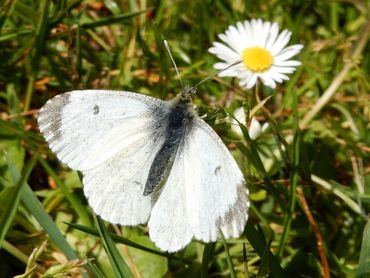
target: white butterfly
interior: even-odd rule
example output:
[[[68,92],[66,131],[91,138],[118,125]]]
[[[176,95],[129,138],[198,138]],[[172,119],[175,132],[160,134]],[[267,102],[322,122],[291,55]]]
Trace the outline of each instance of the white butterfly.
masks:
[[[223,234],[225,238],[239,237],[247,221],[249,204],[248,193],[243,175],[231,154],[218,136],[193,110],[190,96],[196,91],[195,87],[184,89],[174,100],[166,101],[135,93],[122,91],[88,90],[73,91],[58,95],[51,99],[41,108],[38,120],[40,130],[50,147],[60,160],[71,168],[82,172],[83,178],[84,192],[93,211],[109,222],[129,226],[148,223],[150,239],[161,249],[170,252],[175,252],[185,247],[194,238],[206,242],[214,242]]]

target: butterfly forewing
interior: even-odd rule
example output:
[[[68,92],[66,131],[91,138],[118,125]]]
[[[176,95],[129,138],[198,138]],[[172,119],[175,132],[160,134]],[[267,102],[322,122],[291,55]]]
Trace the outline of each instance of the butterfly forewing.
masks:
[[[160,128],[157,124],[161,122],[162,115],[166,115],[168,108],[168,104],[158,99],[134,93],[115,91],[90,90],[75,91],[58,95],[46,103],[41,110],[38,119],[39,128],[51,148],[56,154],[59,159],[73,169],[82,170],[94,168],[127,147],[144,138]]]
[[[136,147],[132,146],[136,151],[130,149],[122,151],[97,167],[89,170],[83,171],[83,176],[84,192],[89,202],[95,213],[99,215],[104,219],[112,223],[117,223],[123,225],[135,225],[145,223],[148,221],[152,207],[156,199],[156,195],[152,194],[147,196],[143,195],[145,184],[155,155],[163,142],[163,139],[159,133],[155,133],[152,137],[147,137],[142,139]]]
[[[114,91],[92,90],[75,91],[59,95],[48,101],[41,110],[38,119],[39,127],[50,147],[57,155],[59,159],[73,169],[82,170],[85,195],[94,211],[108,221],[125,225],[135,225],[147,222],[154,201],[152,196],[143,196],[144,186],[155,155],[164,141],[163,135],[169,107],[168,103],[154,98],[134,93]]]

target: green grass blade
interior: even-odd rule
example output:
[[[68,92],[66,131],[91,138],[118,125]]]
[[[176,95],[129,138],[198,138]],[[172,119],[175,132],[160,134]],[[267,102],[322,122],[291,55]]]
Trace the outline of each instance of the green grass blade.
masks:
[[[207,243],[206,245],[205,243],[202,260],[201,271],[200,277],[203,278],[209,277],[208,276],[208,270],[209,264],[213,255],[215,247],[215,243]]]
[[[103,19],[97,20],[91,21],[93,22],[88,22],[82,23],[80,24],[80,28],[85,29],[90,29],[98,27],[105,26],[113,24],[121,23],[121,21],[123,21],[128,20],[141,14],[146,12],[145,9],[144,11],[132,12]]]
[[[292,161],[291,166],[292,166],[290,178],[290,194],[289,203],[286,211],[284,217],[284,228],[282,236],[280,242],[278,251],[278,255],[281,257],[283,254],[290,230],[293,218],[293,214],[295,209],[296,199],[296,189],[299,177],[300,150],[300,142],[301,138],[300,134],[298,118],[297,98],[296,94],[292,94],[293,102],[293,129],[294,135],[293,144]]]
[[[181,261],[185,263],[191,263],[191,261],[186,259],[182,258],[166,253],[149,248],[136,243],[120,236],[110,233],[111,238],[116,242],[135,248],[157,255],[168,258]],[[84,232],[95,236],[99,236],[99,233],[97,229],[73,223],[68,223],[64,222],[73,228]]]
[[[369,278],[370,276],[370,222],[369,218],[368,218],[364,228],[362,243],[359,262],[358,268],[356,274],[356,278]]]
[[[52,177],[65,196],[66,198],[78,215],[80,217],[81,221],[84,225],[91,226],[93,225],[88,212],[86,208],[87,207],[83,205],[82,201],[69,191],[69,189],[65,184],[56,174],[50,166],[44,159],[40,158],[38,160],[48,174],[48,175]]]
[[[107,254],[110,261],[112,267],[115,273],[116,277],[120,278],[126,278],[133,277],[133,275],[130,269],[127,265],[123,259],[110,235],[105,226],[104,223],[99,216],[96,216],[96,225],[101,238],[102,239],[104,248]]]
[[[234,267],[231,256],[230,254],[228,245],[226,240],[222,234],[222,241],[225,251],[225,253],[229,270],[231,278],[236,278],[236,275]]]
[[[270,247],[272,242],[272,238],[271,238],[266,245],[265,249],[262,256],[261,257],[261,263],[258,270],[257,276],[258,278],[267,277],[268,271],[269,270],[268,259],[270,251]]]
[[[28,256],[25,254],[20,250],[16,247],[12,245],[12,244],[5,240],[4,240],[2,244],[2,248],[10,254],[26,265],[27,265],[28,260]]]
[[[60,249],[64,253],[68,259],[72,260],[78,258],[74,250],[70,246],[58,228],[55,224],[50,216],[46,213],[41,204],[32,190],[29,186],[28,183],[24,182],[24,185],[21,190],[21,198],[22,202],[30,213],[34,216],[45,231],[49,235],[51,239]],[[12,177],[15,182],[20,179],[20,175],[18,171],[12,164],[9,160],[8,163],[11,171]]]
[[[66,240],[52,219],[45,211],[41,204],[32,190],[27,183],[23,188],[22,191],[21,199],[23,203],[27,209],[38,221],[45,231],[50,237],[51,239],[66,256],[69,260],[78,259],[77,255]]]
[[[248,220],[244,233],[250,243],[254,249],[261,258],[263,258],[267,257],[267,260],[268,266],[270,270],[274,275],[274,277],[281,278],[279,277],[283,278],[287,276],[286,275],[278,262],[278,261],[271,251],[268,251],[268,255],[264,255],[266,248],[267,244],[261,229],[257,230]]]
[[[13,178],[17,176],[16,171],[16,167],[12,163],[9,157],[6,155],[9,169],[12,175],[15,186],[10,187],[1,192],[1,194],[6,193],[6,202],[4,202],[5,206],[0,221],[0,249],[1,249],[3,242],[8,231],[12,224],[17,211],[21,196],[21,192],[22,188],[27,181],[35,165],[36,161],[36,157],[34,156],[29,160],[24,169],[24,173],[17,179]],[[7,192],[4,191],[7,190]]]
[[[30,66],[30,70],[31,74],[29,79],[27,89],[24,106],[24,111],[28,111],[30,107],[32,97],[34,89],[34,85],[36,78],[37,69],[40,61],[41,53],[42,49],[44,49],[45,45],[45,40],[47,25],[48,15],[50,0],[44,0],[42,4],[42,12],[38,22],[35,37],[34,45],[31,56]]]

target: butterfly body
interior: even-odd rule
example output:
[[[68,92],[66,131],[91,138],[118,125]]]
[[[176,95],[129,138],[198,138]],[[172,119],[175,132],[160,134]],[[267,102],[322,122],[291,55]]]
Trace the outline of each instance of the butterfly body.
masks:
[[[178,150],[184,142],[185,135],[189,133],[193,123],[193,118],[196,116],[191,104],[190,96],[184,98],[181,92],[170,104],[168,113],[163,118],[166,126],[163,133],[165,138],[162,146],[156,155],[151,166],[146,183],[144,191],[144,196],[151,194],[156,188],[165,182],[171,170],[174,159]]]

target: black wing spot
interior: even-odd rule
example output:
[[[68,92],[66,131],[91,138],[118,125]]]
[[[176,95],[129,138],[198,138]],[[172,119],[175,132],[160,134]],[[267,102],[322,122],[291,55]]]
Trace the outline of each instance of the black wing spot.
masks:
[[[214,174],[217,175],[218,175],[219,171],[221,170],[221,166],[217,166],[214,171]]]
[[[93,108],[93,114],[95,115],[99,114],[100,110],[98,105],[95,105]]]

